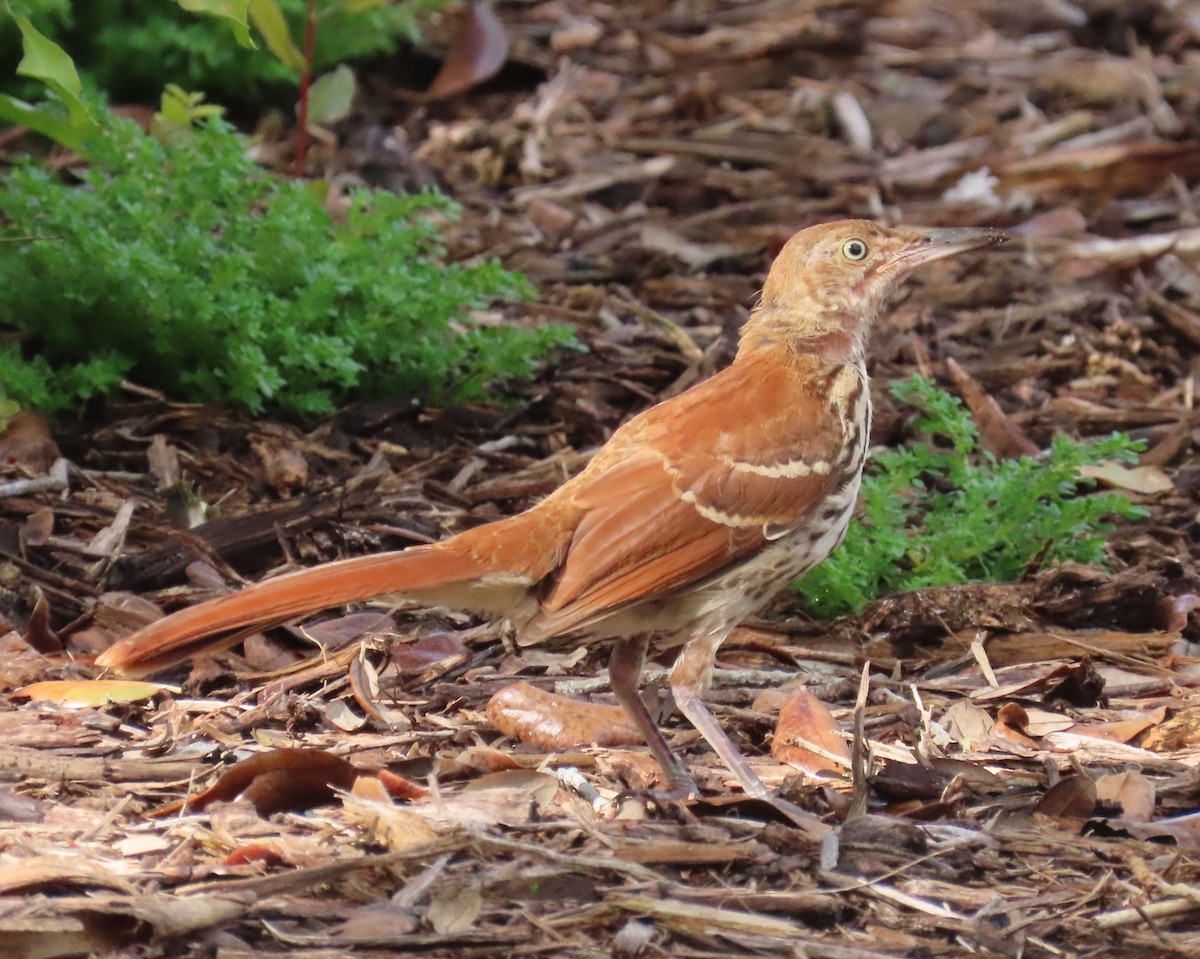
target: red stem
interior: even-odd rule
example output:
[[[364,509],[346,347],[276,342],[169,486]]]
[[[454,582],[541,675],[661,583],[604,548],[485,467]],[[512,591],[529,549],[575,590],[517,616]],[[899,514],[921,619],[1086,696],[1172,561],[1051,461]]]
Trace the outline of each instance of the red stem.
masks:
[[[317,17],[316,0],[308,0],[304,55],[304,65],[301,73],[298,112],[298,128],[295,141],[294,172],[297,177],[303,177],[305,170],[309,138],[308,129],[309,97],[312,75],[313,56]]]

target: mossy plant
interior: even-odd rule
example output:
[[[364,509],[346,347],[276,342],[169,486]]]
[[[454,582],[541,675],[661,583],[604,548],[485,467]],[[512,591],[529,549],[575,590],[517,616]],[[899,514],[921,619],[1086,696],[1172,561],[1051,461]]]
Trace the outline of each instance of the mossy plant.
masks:
[[[399,394],[430,401],[458,401],[480,397],[494,381],[530,376],[555,346],[572,342],[571,328],[480,322],[477,311],[493,302],[530,296],[529,282],[494,262],[446,263],[438,230],[459,213],[455,203],[433,190],[408,196],[361,189],[351,194],[345,210],[333,217],[320,188],[268,175],[247,157],[247,141],[216,117],[167,145],[110,115],[85,150],[90,165],[75,184],[35,162],[22,163],[4,175],[5,222],[0,229],[0,309],[10,336],[0,350],[0,380],[9,398],[53,413],[110,390],[126,376],[178,399],[219,402],[304,416],[326,414],[350,400]]]
[[[1057,436],[1043,456],[1000,460],[980,448],[976,426],[962,403],[927,379],[916,376],[890,385],[894,397],[921,412],[914,424],[928,441],[877,453],[871,461],[860,492],[858,512],[837,552],[796,584],[808,611],[822,618],[858,612],[866,603],[881,596],[919,588],[973,582],[1002,582],[1018,579],[1036,558],[1045,563],[1069,560],[1100,564],[1111,517],[1138,518],[1147,514],[1118,492],[1091,493],[1092,481],[1080,478],[1079,467],[1105,460],[1135,460],[1138,446],[1122,434],[1087,443]]]

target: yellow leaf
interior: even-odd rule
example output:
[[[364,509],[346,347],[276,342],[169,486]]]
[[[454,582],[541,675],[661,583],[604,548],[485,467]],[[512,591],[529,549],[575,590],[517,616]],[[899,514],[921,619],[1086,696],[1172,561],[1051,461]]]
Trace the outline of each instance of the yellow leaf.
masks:
[[[149,699],[164,691],[176,691],[169,687],[147,682],[112,680],[64,680],[33,683],[17,690],[12,694],[35,700],[48,701],[70,708],[96,708],[110,704],[126,704]]]
[[[284,64],[298,71],[302,70],[305,62],[303,54],[292,40],[286,20],[276,0],[250,0],[248,11],[250,19],[261,34],[269,50]]]

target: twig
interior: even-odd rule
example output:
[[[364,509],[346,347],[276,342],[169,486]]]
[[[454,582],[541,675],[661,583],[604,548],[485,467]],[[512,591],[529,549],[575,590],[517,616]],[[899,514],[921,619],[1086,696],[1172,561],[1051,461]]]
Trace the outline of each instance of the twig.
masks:
[[[295,145],[294,166],[294,175],[301,178],[304,174],[306,157],[308,150],[308,118],[317,15],[316,0],[308,0],[305,38],[304,65],[301,72],[298,108],[298,126]]]
[[[55,492],[62,491],[68,488],[68,461],[61,458],[55,461],[47,475],[43,476],[11,481],[0,485],[0,498],[28,495],[32,493],[51,491]]]
[[[1121,909],[1099,915],[1094,919],[1098,928],[1107,930],[1136,924],[1150,919],[1171,917],[1195,911],[1200,911],[1200,899],[1192,898],[1175,898],[1148,904],[1144,906]]]

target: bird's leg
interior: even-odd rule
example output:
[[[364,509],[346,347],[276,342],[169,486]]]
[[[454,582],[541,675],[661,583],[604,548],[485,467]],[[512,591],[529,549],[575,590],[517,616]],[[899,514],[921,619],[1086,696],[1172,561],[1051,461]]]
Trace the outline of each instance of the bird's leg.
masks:
[[[716,652],[727,633],[693,635],[684,648],[670,672],[670,685],[678,708],[726,764],[747,795],[758,798],[767,797],[768,790],[700,698],[710,685]]]
[[[795,825],[816,839],[822,839],[830,830],[817,816],[770,792],[700,698],[710,685],[716,652],[728,631],[696,634],[688,641],[673,667],[670,676],[670,683],[676,703],[681,711],[725,763],[748,796],[766,801]]]
[[[609,671],[611,687],[618,702],[632,718],[648,744],[666,779],[666,795],[684,798],[698,794],[697,788],[682,760],[672,752],[661,731],[647,708],[639,690],[639,682],[649,642],[646,636],[618,640],[615,644],[609,662]]]

